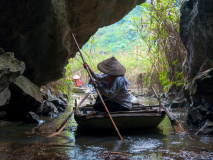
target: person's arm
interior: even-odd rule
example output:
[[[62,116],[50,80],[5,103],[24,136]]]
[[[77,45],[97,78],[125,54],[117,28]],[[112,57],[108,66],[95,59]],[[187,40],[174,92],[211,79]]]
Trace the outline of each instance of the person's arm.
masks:
[[[96,73],[91,69],[87,63],[82,64],[84,65],[84,68],[88,68],[88,70],[89,70],[91,74],[94,79],[101,82],[105,82],[106,80],[107,75],[100,75]]]
[[[87,68],[91,74],[93,76],[94,76],[94,72],[87,63],[85,63],[83,64],[85,69]]]

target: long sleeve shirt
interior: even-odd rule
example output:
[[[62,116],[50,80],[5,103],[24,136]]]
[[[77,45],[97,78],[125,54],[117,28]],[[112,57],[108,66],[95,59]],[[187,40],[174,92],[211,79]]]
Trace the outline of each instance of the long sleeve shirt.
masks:
[[[97,86],[98,90],[99,88],[100,93],[109,98],[110,100],[115,102],[126,108],[130,109],[132,108],[132,104],[130,95],[127,89],[127,85],[131,85],[130,84],[126,79],[124,75],[116,77],[115,78],[110,85],[111,86],[105,87],[107,86],[103,84],[107,82],[107,74],[103,75],[100,75],[96,73],[94,73],[94,78],[99,82]]]

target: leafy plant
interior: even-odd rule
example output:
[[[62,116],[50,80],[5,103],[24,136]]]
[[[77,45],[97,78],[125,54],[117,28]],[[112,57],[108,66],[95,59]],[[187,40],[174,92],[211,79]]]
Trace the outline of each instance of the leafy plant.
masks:
[[[148,68],[146,76],[151,78],[144,78],[147,80],[146,85],[151,85],[158,84],[159,90],[164,89],[164,91],[173,83],[177,83],[182,79],[181,75],[182,69],[181,65],[185,56],[186,51],[181,42],[179,35],[179,16],[180,18],[179,8],[180,4],[175,0],[151,0],[151,3],[143,3],[141,13],[142,14],[141,18],[132,18],[133,25],[132,29],[138,33],[138,35],[143,42],[142,43],[146,44],[148,53],[146,59],[148,63]],[[140,56],[144,58],[144,54]]]
[[[73,94],[72,90],[74,86],[72,82],[71,78],[62,78],[62,80],[61,78],[59,82],[56,86],[56,88],[59,92],[60,91],[68,96],[68,99],[69,101],[72,100],[72,96]]]

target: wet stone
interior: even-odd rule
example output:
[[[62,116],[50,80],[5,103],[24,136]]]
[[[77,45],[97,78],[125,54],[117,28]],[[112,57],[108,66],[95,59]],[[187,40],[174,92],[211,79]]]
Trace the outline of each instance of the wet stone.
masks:
[[[0,92],[2,91],[12,82],[20,75],[24,72],[25,68],[25,66],[24,62],[19,61],[14,57],[14,53],[10,52],[4,52],[4,50],[0,48]]]
[[[205,124],[203,126],[196,134],[200,133],[207,134],[213,134],[213,122],[212,122],[208,119],[207,119]]]
[[[8,104],[11,96],[11,93],[9,89],[7,88],[6,88],[1,92],[0,93],[0,107]]]
[[[52,114],[58,114],[58,111],[56,107],[53,103],[48,101],[47,99],[43,104],[43,110],[42,114],[46,116],[48,116]]]
[[[56,107],[56,108],[61,107],[62,109],[66,109],[67,106],[66,105],[63,101],[58,98],[53,98],[48,100],[53,103]]]
[[[28,113],[25,117],[24,123],[25,122],[26,123],[31,123],[40,124],[40,119],[38,115],[33,112],[28,112]]]

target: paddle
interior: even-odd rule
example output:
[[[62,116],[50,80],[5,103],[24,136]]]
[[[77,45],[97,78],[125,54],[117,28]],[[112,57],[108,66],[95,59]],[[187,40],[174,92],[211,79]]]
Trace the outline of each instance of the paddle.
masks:
[[[97,87],[95,87],[97,86],[93,84],[94,88],[95,88],[98,95],[99,96],[102,103],[105,109],[105,110],[107,113],[113,126],[114,126],[114,128],[118,135],[121,141],[122,140],[123,142],[123,139],[115,123],[114,124],[114,120],[112,118],[111,114],[110,114],[108,109],[99,91]],[[73,33],[72,34],[72,35],[78,48],[80,55],[83,61],[83,63],[85,63],[84,59],[78,44]],[[93,80],[93,78],[87,66],[86,69],[88,73],[91,80]]]
[[[159,104],[165,111],[167,115],[168,116],[172,126],[173,127],[175,131],[181,132],[185,132],[185,131],[180,124],[173,116],[164,105],[161,101],[153,87],[151,87],[153,91],[159,102]]]
[[[60,132],[64,129],[66,125],[69,121],[75,111],[79,109],[78,108],[84,101],[89,95],[91,93],[87,93],[84,97],[75,108],[68,116],[61,124],[58,128],[57,130],[56,128],[56,132],[53,133],[46,137],[48,137],[49,138],[57,135],[61,133]]]

